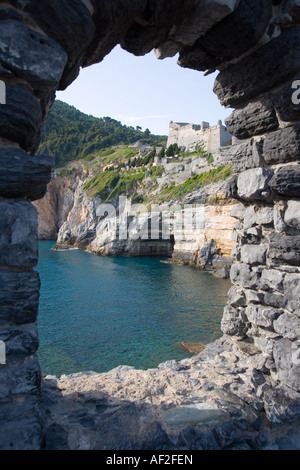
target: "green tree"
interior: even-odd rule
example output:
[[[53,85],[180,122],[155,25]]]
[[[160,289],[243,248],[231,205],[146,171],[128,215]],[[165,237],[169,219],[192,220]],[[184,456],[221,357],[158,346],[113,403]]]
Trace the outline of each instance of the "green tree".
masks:
[[[160,158],[164,158],[165,154],[165,147],[162,147],[158,154],[159,159]]]

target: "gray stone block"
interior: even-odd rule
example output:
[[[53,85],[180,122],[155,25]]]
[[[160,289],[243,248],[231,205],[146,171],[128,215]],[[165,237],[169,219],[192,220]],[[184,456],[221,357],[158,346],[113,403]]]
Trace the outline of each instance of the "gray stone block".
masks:
[[[256,212],[256,224],[261,225],[267,225],[272,223],[273,221],[273,208],[271,207],[264,207]]]
[[[275,290],[282,293],[283,291],[283,284],[286,274],[287,273],[274,269],[264,269],[261,274],[260,285],[259,284],[260,289],[267,291],[271,289],[271,290]]]
[[[248,200],[254,200],[265,199],[266,195],[265,194],[268,189],[268,184],[271,179],[273,175],[273,171],[269,169],[261,168],[257,168],[251,169],[245,171],[238,176],[237,184],[238,190],[238,194],[241,199]]]
[[[228,294],[228,303],[234,307],[246,307],[247,304],[246,301],[244,289],[234,286],[232,286],[229,291]]]
[[[269,182],[270,187],[275,191],[280,194],[285,196],[294,197],[299,197],[300,193],[300,165],[289,165],[280,168],[274,175]]]
[[[283,283],[285,299],[285,308],[292,313],[293,313],[300,317],[300,274],[287,274]]]
[[[233,12],[238,5],[239,2],[235,0],[208,0],[204,2],[195,2],[194,5],[183,24],[179,25],[179,26],[174,33],[174,40],[185,45],[192,45],[201,37],[202,37],[216,25]]]
[[[192,46],[188,46],[183,48],[180,53],[179,62],[181,66],[203,71],[208,69],[215,68],[219,65],[241,56],[255,45],[263,35],[268,26],[272,10],[271,1],[258,0],[254,4],[246,0],[241,0],[235,10],[222,21],[219,22],[204,35],[199,33],[200,39]],[[216,14],[216,6],[211,13]],[[223,47],[225,41],[227,47]],[[231,31],[235,31],[234,36]]]
[[[274,321],[274,330],[278,333],[285,338],[292,340],[298,340],[300,337],[300,318],[294,314],[288,313],[283,313],[278,319]]]
[[[300,201],[293,200],[289,200],[287,205],[287,209],[285,213],[284,218],[285,223],[289,226],[297,229],[300,230]]]
[[[259,101],[250,103],[242,109],[236,110],[225,120],[228,131],[233,135],[239,139],[246,139],[250,137],[263,134],[277,129],[279,125],[275,109],[269,102],[261,100]]]
[[[4,341],[6,348],[6,354],[7,360],[16,359],[25,356],[29,356],[37,352],[39,344],[38,333],[36,324],[27,324],[29,325],[15,326],[5,327],[0,329],[0,341]]]
[[[221,329],[223,333],[229,336],[245,337],[246,331],[247,331],[247,327],[244,320],[241,318],[239,309],[235,308],[230,305],[225,306],[221,323]]]
[[[264,139],[263,144],[263,159],[268,165],[282,163],[286,163],[299,160],[300,144],[300,125],[296,125],[290,127],[284,128],[268,134]],[[289,97],[291,102],[291,95],[290,97]]]
[[[256,214],[255,207],[252,205],[248,207],[247,208],[244,215],[244,230],[246,230],[252,227],[256,224]]]
[[[24,272],[0,270],[0,324],[9,325],[18,325],[28,323],[34,323],[37,317],[38,311],[40,280],[39,274],[36,272]]]
[[[2,65],[15,74],[18,78],[22,78],[37,88],[57,88],[67,61],[67,57],[66,53],[59,44],[48,37],[38,32],[22,22],[11,20],[2,20],[0,23],[0,58]]]
[[[234,172],[240,173],[248,169],[257,168],[261,166],[262,158],[261,160],[262,150],[262,141],[255,141],[251,139],[247,141],[233,147],[231,151],[232,151],[232,167]]]
[[[264,302],[264,294],[251,289],[245,289],[245,293],[248,305],[249,304],[263,304]]]
[[[270,234],[270,247],[268,257],[274,264],[288,264],[294,266],[300,266],[300,236],[291,236],[275,233]]]
[[[47,185],[51,179],[51,170],[54,164],[53,157],[41,155],[42,156],[33,156],[29,155],[17,148],[11,147],[0,147],[0,196],[7,198],[21,198],[35,200],[42,198],[45,194],[47,190]]]
[[[233,284],[254,289],[258,289],[261,273],[261,268],[253,268],[246,264],[241,263],[237,263],[232,265],[230,273],[230,277]]]
[[[238,204],[233,206],[230,212],[230,216],[240,220],[243,220],[244,218],[246,208],[245,206],[241,204]]]
[[[276,110],[276,112],[280,121],[291,123],[300,121],[300,104],[294,103],[291,97],[291,93],[294,93],[295,89],[291,89],[291,84],[288,85],[269,95],[269,99]],[[295,76],[295,81],[297,78]]]
[[[265,304],[264,305],[273,307],[277,309],[280,309],[285,307],[285,299],[284,295],[272,292],[268,292],[263,296],[263,300],[261,303]]]
[[[13,141],[19,144],[24,150],[34,152],[39,145],[41,132],[40,132],[42,116],[41,106],[40,101],[30,89],[28,86],[22,83],[18,83],[12,84],[8,82],[6,84],[6,104],[0,106],[0,137]]]
[[[0,202],[0,266],[5,267],[15,267],[32,268],[37,265],[38,257],[37,213],[35,208],[30,202],[24,201],[19,202]]]
[[[300,32],[296,26],[283,31],[281,35],[273,39],[236,63],[228,67],[217,76],[215,83],[214,90],[222,104],[228,107],[239,107],[243,105],[260,94],[268,92],[283,83],[293,78],[299,70],[300,64]]]
[[[273,354],[279,380],[285,385],[290,388],[296,391],[300,391],[300,362],[299,358],[300,354],[298,341],[294,342],[284,338],[279,340],[275,342],[273,350]]]
[[[134,19],[141,16],[146,6],[146,0],[119,0],[112,2],[108,0],[102,1],[96,0],[96,11],[94,15],[94,19],[96,26],[96,34],[88,48],[86,56],[84,58],[84,66],[99,62],[119,43],[126,49],[124,41],[124,36],[129,33],[128,46],[137,47],[136,52],[139,52],[139,48],[146,47],[147,43],[147,39],[143,37],[142,40],[136,37],[136,45],[132,44],[132,38],[129,32],[129,28],[135,24]],[[148,13],[151,17],[152,8]]]
[[[68,63],[60,84],[62,88],[66,87],[78,74],[79,63],[77,58],[81,58],[87,47],[94,37],[95,31],[95,25],[90,12],[88,9],[88,4],[85,5],[81,0],[53,0],[50,2],[46,0],[41,0],[37,2],[33,0],[19,2],[18,6],[23,10],[25,14],[29,15],[48,37],[52,39],[62,46],[68,55]],[[74,67],[74,72],[70,73]]]
[[[275,231],[282,233],[286,231],[286,225],[284,221],[284,214],[280,206],[278,208],[275,204],[273,211],[273,217],[274,227]]]
[[[267,247],[266,245],[243,245],[241,249],[241,261],[246,264],[255,265],[262,265],[266,263],[266,259]]]
[[[40,393],[41,379],[41,373],[38,358],[36,355],[31,355],[19,361],[12,361],[8,360],[6,365],[0,365],[0,400],[11,395],[37,395]]]
[[[254,305],[249,305],[246,309],[245,313],[250,323],[253,323],[254,325],[263,327],[269,329],[273,330],[273,324],[276,319],[282,314],[282,310],[278,309],[278,310],[271,307],[258,306]]]
[[[0,401],[1,414],[0,417],[0,450],[40,450],[42,437],[40,413],[38,398],[33,396],[26,396],[22,397],[19,396],[11,398],[10,400],[5,399]]]

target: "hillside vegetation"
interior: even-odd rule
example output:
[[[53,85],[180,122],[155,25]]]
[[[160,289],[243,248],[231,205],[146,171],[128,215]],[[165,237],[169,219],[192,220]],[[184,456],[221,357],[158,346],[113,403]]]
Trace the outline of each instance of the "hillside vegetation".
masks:
[[[43,125],[43,132],[39,152],[55,156],[56,167],[63,167],[69,162],[81,159],[89,160],[112,146],[123,144],[132,144],[140,140],[144,140],[151,145],[161,146],[166,144],[167,136],[158,136],[152,135],[148,129],[142,131],[138,128],[129,127],[109,117],[98,118],[82,113],[74,107],[67,104],[57,99],[54,103],[47,120]]]

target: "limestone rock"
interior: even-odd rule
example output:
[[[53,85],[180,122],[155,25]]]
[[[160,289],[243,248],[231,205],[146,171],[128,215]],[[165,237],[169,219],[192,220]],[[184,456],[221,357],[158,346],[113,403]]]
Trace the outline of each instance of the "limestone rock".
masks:
[[[199,354],[205,347],[205,345],[201,343],[189,342],[181,342],[180,345],[191,354]]]
[[[240,204],[236,204],[238,205],[233,206],[230,212],[230,216],[236,218],[240,220],[244,220],[245,210],[246,210],[244,205]]]
[[[285,308],[292,313],[295,313],[300,318],[300,274],[287,274],[284,281],[285,304]]]
[[[34,202],[34,206],[36,207],[38,214],[38,236],[40,240],[57,240],[59,230],[65,221],[73,205],[73,193],[70,187],[72,183],[68,178],[62,178],[58,176],[58,177],[52,179],[48,185],[46,194],[43,198]]]
[[[265,199],[264,193],[267,191],[269,182],[273,175],[273,171],[269,169],[259,168],[254,169],[250,169],[245,171],[238,176],[237,184],[238,188],[238,194],[241,199],[248,200]]]
[[[243,318],[241,318],[239,309],[235,308],[231,306],[226,306],[224,309],[223,315],[221,323],[221,329],[223,333],[229,336],[235,336],[243,338],[247,330],[247,327]]]
[[[220,279],[228,279],[229,277],[229,271],[227,267],[224,267],[218,270],[213,273],[213,276]]]
[[[246,302],[245,293],[243,289],[236,286],[232,286],[229,291],[228,294],[228,303],[234,307],[246,307],[247,303]]]
[[[276,319],[281,315],[282,311],[274,309],[274,308],[258,306],[250,305],[246,309],[246,314],[249,321],[255,325],[261,326],[268,329],[273,329],[273,324]]]
[[[294,343],[287,339],[280,339],[275,342],[273,351],[274,359],[278,373],[278,379],[288,387],[292,388],[293,390],[300,391],[300,370],[299,351],[299,346],[298,341]]]
[[[256,223],[256,211],[254,206],[253,205],[249,205],[245,211],[244,218],[244,230],[247,230],[254,226]]]
[[[243,245],[241,251],[241,258],[242,262],[248,264],[252,265],[256,265],[265,264],[266,260],[267,246],[263,245]]]
[[[268,290],[273,289],[279,292],[283,292],[283,284],[285,277],[285,273],[282,272],[275,269],[264,269],[261,274],[260,283],[260,289],[268,291]]]
[[[248,288],[257,289],[258,287],[261,275],[261,270],[259,269],[253,268],[246,264],[242,263],[236,263],[232,265],[230,273],[230,277],[233,284],[241,286]]]
[[[287,313],[283,313],[278,319],[274,321],[274,330],[282,336],[292,341],[297,340],[300,336],[300,321],[299,317],[293,314]]]
[[[287,205],[287,209],[284,216],[285,223],[289,226],[297,229],[300,230],[300,201],[294,200],[290,200]]]
[[[256,224],[261,225],[267,225],[272,223],[273,221],[273,209],[270,207],[264,207],[264,208],[257,211],[256,214]]]

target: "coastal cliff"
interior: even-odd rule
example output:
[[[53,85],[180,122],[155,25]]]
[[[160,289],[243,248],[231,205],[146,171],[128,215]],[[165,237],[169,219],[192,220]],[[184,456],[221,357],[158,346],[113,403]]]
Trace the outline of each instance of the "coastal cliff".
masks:
[[[102,187],[103,181],[113,175],[113,171],[107,171],[107,166],[97,160],[91,165],[83,161],[73,162],[63,169],[55,171],[44,198],[34,203],[38,211],[39,239],[56,239],[56,249],[76,247],[85,249],[99,255],[159,256],[172,258],[174,262],[184,263],[200,267],[209,267],[220,269],[230,265],[231,252],[235,244],[232,238],[232,230],[236,223],[236,219],[230,216],[230,211],[237,202],[233,199],[235,188],[235,177],[231,172],[230,153],[227,148],[223,154],[219,153],[209,160],[206,153],[184,156],[164,165],[155,166],[151,164],[133,169],[128,167],[118,169],[123,180],[106,184],[111,195],[105,200],[106,194]],[[104,210],[107,204],[111,205],[113,214],[109,214]],[[128,150],[119,145],[118,152]],[[126,212],[122,205],[123,201],[127,203]],[[195,219],[200,216],[199,223],[195,225]],[[228,271],[224,271],[224,277],[228,277]]]

